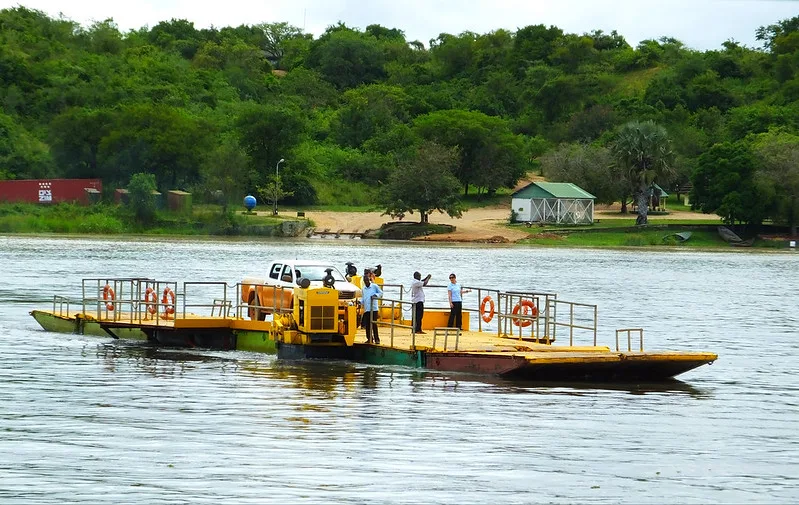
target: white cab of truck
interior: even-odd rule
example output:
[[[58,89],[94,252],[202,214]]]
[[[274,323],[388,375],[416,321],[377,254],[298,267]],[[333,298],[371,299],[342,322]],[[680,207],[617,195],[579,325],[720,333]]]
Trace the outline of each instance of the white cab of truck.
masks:
[[[292,305],[290,299],[293,288],[297,286],[300,279],[305,278],[309,280],[311,287],[322,287],[324,278],[328,275],[328,269],[335,282],[333,286],[338,291],[340,301],[356,300],[360,298],[360,288],[346,280],[344,276],[335,266],[321,261],[307,260],[276,260],[269,265],[266,276],[246,276],[242,282],[242,301],[251,305],[288,308]],[[273,289],[256,289],[257,285],[275,286],[283,289],[284,296],[276,296],[270,293]],[[259,295],[259,300],[255,301],[256,291]]]

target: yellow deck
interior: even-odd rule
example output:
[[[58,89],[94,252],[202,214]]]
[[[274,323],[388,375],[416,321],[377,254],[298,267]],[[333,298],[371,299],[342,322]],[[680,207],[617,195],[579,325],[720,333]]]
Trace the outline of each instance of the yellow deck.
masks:
[[[677,361],[714,360],[718,357],[714,353],[678,351],[615,351],[606,346],[580,345],[571,346],[567,345],[538,343],[516,337],[500,336],[495,332],[462,331],[458,340],[458,347],[455,349],[455,334],[450,334],[446,340],[446,350],[444,344],[443,329],[439,329],[439,334],[435,336],[435,348],[433,348],[434,330],[427,331],[423,334],[416,334],[415,345],[410,330],[406,328],[394,327],[393,336],[390,326],[381,326],[379,332],[381,343],[376,345],[405,350],[422,349],[432,352],[457,352],[478,355],[491,355],[499,352],[524,358],[529,362],[566,363],[630,360],[665,361]],[[356,338],[356,343],[366,343],[365,330],[359,329]]]
[[[705,352],[668,351],[615,351],[606,346],[581,345],[577,346],[562,345],[556,342],[551,344],[539,343],[517,337],[499,336],[496,332],[462,331],[457,339],[453,329],[445,338],[446,330],[442,328],[426,330],[425,334],[416,334],[414,338],[409,328],[382,323],[379,328],[381,343],[373,345],[404,350],[422,350],[433,352],[463,353],[477,355],[495,355],[499,353],[509,356],[522,357],[530,362],[563,363],[576,363],[626,360],[657,361],[676,361],[715,360],[717,355]],[[227,328],[250,331],[271,331],[271,321],[255,321],[247,319],[192,314],[180,315],[175,319],[153,318],[141,319],[135,314],[119,312],[108,318],[86,318],[102,323],[112,323],[115,327],[144,328],[162,327],[180,329],[185,328],[204,329]],[[365,329],[358,328],[355,343],[366,343]]]

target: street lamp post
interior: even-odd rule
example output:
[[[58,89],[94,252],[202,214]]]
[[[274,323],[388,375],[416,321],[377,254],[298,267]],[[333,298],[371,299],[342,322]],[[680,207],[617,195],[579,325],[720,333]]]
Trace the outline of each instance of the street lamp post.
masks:
[[[277,216],[278,212],[277,205],[278,194],[279,172],[279,165],[286,160],[281,158],[276,165],[276,170],[275,187],[273,205],[273,215]]]

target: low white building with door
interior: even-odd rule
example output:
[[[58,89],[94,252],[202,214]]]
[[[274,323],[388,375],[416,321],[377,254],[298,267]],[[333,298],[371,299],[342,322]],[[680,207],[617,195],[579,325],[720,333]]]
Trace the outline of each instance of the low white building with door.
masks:
[[[594,196],[572,183],[554,182],[534,182],[512,193],[512,208],[516,222],[563,224],[592,224],[594,216]]]

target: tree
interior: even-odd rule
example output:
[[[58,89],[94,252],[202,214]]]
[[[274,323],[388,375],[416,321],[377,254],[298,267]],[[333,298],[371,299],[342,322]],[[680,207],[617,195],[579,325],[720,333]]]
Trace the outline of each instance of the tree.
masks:
[[[195,29],[193,22],[183,19],[176,19],[172,18],[169,22],[161,21],[148,32],[148,39],[152,44],[165,49],[178,52],[183,58],[190,59],[194,56],[199,46],[200,42],[199,32]]]
[[[418,117],[414,124],[415,131],[422,138],[445,146],[458,148],[459,161],[453,172],[464,187],[464,194],[468,194],[468,185],[475,184],[490,191],[499,187],[512,187],[526,171],[527,163],[524,157],[524,145],[520,137],[513,135],[507,121],[501,118],[488,116],[480,112],[460,110],[442,110]]]
[[[262,186],[261,185],[257,186],[257,191],[262,201],[273,205],[274,211],[277,214],[277,207],[276,203],[285,197],[294,195],[292,191],[287,191],[282,181],[282,177],[278,174],[271,176],[268,183]]]
[[[692,177],[691,206],[707,213],[717,213],[726,224],[744,223],[750,225],[759,225],[765,216],[767,202],[762,196],[753,178],[755,162],[748,144],[743,141],[732,142],[713,145],[708,151],[699,156],[697,168]]]
[[[653,184],[657,182],[665,185],[671,176],[674,156],[671,146],[671,142],[665,129],[651,121],[631,121],[620,128],[611,146],[611,150],[618,166],[625,172],[632,186],[632,190],[638,207],[638,216],[636,220],[636,225],[648,225],[648,207]]]
[[[455,149],[441,146],[430,142],[422,144],[412,156],[400,163],[399,167],[390,175],[388,182],[381,190],[381,200],[386,209],[385,214],[401,219],[408,213],[413,214],[416,210],[420,215],[420,224],[428,223],[428,216],[435,210],[453,217],[461,217],[462,210],[458,196],[460,184],[451,171],[458,164],[458,157]]]
[[[155,175],[147,173],[136,173],[131,178],[127,188],[128,192],[130,206],[133,210],[136,218],[140,223],[145,224],[151,223],[154,220],[156,211],[155,192],[157,188]]]
[[[512,67],[519,77],[524,75],[526,68],[540,62],[548,62],[548,58],[554,50],[555,42],[564,35],[562,30],[554,26],[547,28],[542,24],[527,26],[518,30],[515,35],[510,57]]]
[[[575,184],[594,195],[597,199],[597,203],[603,203],[610,204],[624,197],[625,190],[629,187],[629,183],[613,161],[612,153],[605,147],[583,144],[565,144],[543,155],[540,160],[543,174],[550,180],[554,182],[569,182]]]
[[[317,70],[330,82],[340,89],[353,88],[362,84],[374,82],[386,76],[383,67],[385,59],[377,40],[373,37],[348,28],[344,26],[330,27],[318,40],[312,43],[308,61],[309,66]]]
[[[246,154],[232,135],[222,136],[221,142],[217,148],[211,152],[203,164],[201,172],[205,186],[211,192],[220,191],[222,195],[222,213],[226,215],[229,202],[242,198],[246,188],[250,185],[255,176],[251,168],[250,162]]]
[[[409,98],[402,88],[380,84],[373,84],[359,87],[344,93],[346,104],[339,109],[333,128],[335,141],[344,146],[358,147],[377,134],[389,131],[396,122],[406,122],[408,118],[408,106]]]
[[[799,15],[795,17],[781,21],[775,24],[759,27],[756,31],[756,39],[763,42],[764,47],[772,52],[778,47],[781,38],[786,37],[795,32],[799,32]]]
[[[53,164],[50,154],[46,145],[14,121],[12,117],[0,112],[0,180],[9,179],[43,178],[51,176]]]
[[[103,138],[108,135],[111,128],[112,114],[108,109],[93,109],[85,107],[79,108],[69,108],[55,117],[50,124],[50,143],[53,155],[56,161],[63,169],[67,176],[80,178],[85,177],[92,178],[101,177],[105,174],[98,165],[98,153],[100,144]]]
[[[305,129],[305,119],[298,107],[291,103],[264,105],[247,104],[239,115],[236,124],[241,136],[241,145],[250,157],[253,164],[253,168],[261,174],[264,170],[269,175],[280,159],[288,156],[289,152],[301,142]]]
[[[278,22],[274,23],[263,23],[256,26],[263,31],[264,36],[263,49],[266,56],[276,68],[287,69],[281,63],[286,51],[287,41],[297,38],[303,38],[302,30],[285,22]]]
[[[456,77],[466,77],[473,66],[474,48],[476,34],[468,31],[456,36],[444,33],[440,34],[437,39],[431,40],[431,56],[440,76],[445,79],[450,79]]]
[[[796,237],[799,220],[799,136],[773,130],[766,134],[760,134],[754,145],[755,154],[759,162],[759,169],[756,174],[764,179],[764,183],[768,185],[771,193],[775,195],[774,202],[773,218],[775,222],[786,223],[790,228],[791,235]]]
[[[203,120],[193,115],[186,109],[156,104],[138,104],[116,110],[113,125],[110,131],[99,144],[98,159],[104,173],[113,181],[124,181],[132,174],[143,171],[156,175],[160,187],[175,188],[188,186],[199,180],[199,170],[212,134],[210,126]]]

